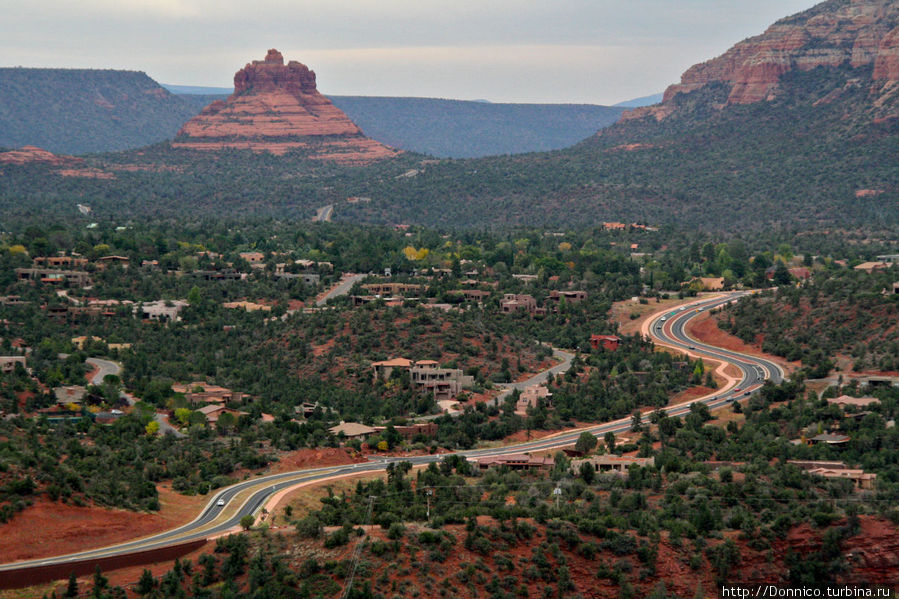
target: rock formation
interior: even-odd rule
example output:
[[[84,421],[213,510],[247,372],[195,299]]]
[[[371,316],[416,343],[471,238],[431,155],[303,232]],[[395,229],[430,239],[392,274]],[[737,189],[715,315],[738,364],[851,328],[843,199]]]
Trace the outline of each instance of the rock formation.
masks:
[[[819,66],[839,67],[845,64],[857,69],[871,68],[872,90],[880,97],[894,94],[899,80],[899,4],[892,0],[828,0],[810,9],[777,22],[762,34],[742,41],[717,58],[693,66],[683,74],[680,83],[672,85],[665,91],[662,104],[630,111],[622,115],[622,120],[640,118],[650,115],[660,120],[675,112],[671,102],[679,95],[699,90],[710,84],[724,84],[729,91],[726,100],[719,107],[776,99],[780,90],[779,83],[784,74],[795,69],[807,71]]]
[[[314,158],[350,163],[363,163],[395,155],[397,151],[364,136],[361,130],[327,98],[317,91],[315,72],[295,60],[285,64],[281,52],[271,49],[263,61],[252,61],[234,75],[234,94],[225,101],[217,100],[183,125],[172,147],[202,150],[245,149],[282,154],[293,149],[307,149]]]

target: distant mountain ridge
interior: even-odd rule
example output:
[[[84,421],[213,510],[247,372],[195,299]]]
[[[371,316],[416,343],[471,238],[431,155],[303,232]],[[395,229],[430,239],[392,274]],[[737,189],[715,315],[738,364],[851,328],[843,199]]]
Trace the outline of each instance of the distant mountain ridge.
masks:
[[[33,145],[58,153],[75,154],[121,150],[147,145],[170,138],[181,124],[195,114],[195,108],[188,102],[164,89],[143,72],[114,70],[70,69],[37,69],[16,67],[0,69],[0,146],[13,147]]]

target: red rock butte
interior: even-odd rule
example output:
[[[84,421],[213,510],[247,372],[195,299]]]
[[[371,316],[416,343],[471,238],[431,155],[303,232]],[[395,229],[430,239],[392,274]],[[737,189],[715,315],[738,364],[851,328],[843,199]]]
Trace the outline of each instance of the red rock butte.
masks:
[[[234,79],[234,92],[227,100],[216,100],[182,126],[173,142],[172,147],[200,150],[246,149],[259,152],[266,151],[279,155],[294,149],[308,150],[312,158],[355,164],[363,164],[397,155],[397,151],[365,136],[359,127],[317,90],[315,72],[295,60],[285,64],[281,53],[271,48],[263,60],[250,63],[236,73]]]

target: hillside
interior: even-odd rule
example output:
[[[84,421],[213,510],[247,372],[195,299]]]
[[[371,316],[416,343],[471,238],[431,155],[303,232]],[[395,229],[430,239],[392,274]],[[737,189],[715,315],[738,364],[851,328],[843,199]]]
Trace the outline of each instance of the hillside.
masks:
[[[170,138],[182,123],[196,113],[189,103],[165,90],[143,72],[111,70],[0,68],[0,147],[38,146],[53,152],[76,154],[133,148]]]
[[[592,135],[598,130],[615,122],[624,110],[618,108],[580,104],[497,104],[481,102],[427,98],[331,96],[331,100],[370,136],[393,147],[444,158],[467,158],[552,150],[568,147]]]

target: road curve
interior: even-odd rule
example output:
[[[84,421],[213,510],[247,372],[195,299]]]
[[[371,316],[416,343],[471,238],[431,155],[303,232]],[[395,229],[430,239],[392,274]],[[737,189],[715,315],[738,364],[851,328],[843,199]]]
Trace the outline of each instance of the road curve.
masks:
[[[74,562],[114,555],[119,555],[217,535],[236,528],[243,516],[256,512],[270,496],[284,489],[302,483],[383,470],[390,463],[406,461],[418,466],[439,461],[448,454],[387,458],[351,465],[308,469],[253,478],[217,491],[200,513],[192,522],[162,533],[116,545],[72,554],[0,565],[0,572],[21,567]],[[735,365],[742,372],[742,378],[737,384],[711,395],[663,408],[671,416],[680,416],[689,413],[692,402],[701,402],[713,409],[725,405],[759,389],[766,378],[776,383],[782,380],[783,372],[777,364],[765,359],[715,347],[690,338],[684,331],[686,323],[702,311],[723,305],[747,294],[739,292],[696,301],[684,307],[657,313],[648,321],[651,334],[660,344],[681,349],[691,354],[708,357]],[[556,449],[573,444],[582,432],[587,431],[599,437],[609,432],[620,433],[629,431],[632,425],[631,416],[599,425],[563,432],[538,440],[503,447],[455,452],[465,458],[477,458],[517,452],[532,452]],[[570,364],[570,358],[545,372],[563,373]],[[649,411],[642,413],[646,422],[650,415]],[[218,505],[220,499],[225,505]]]

